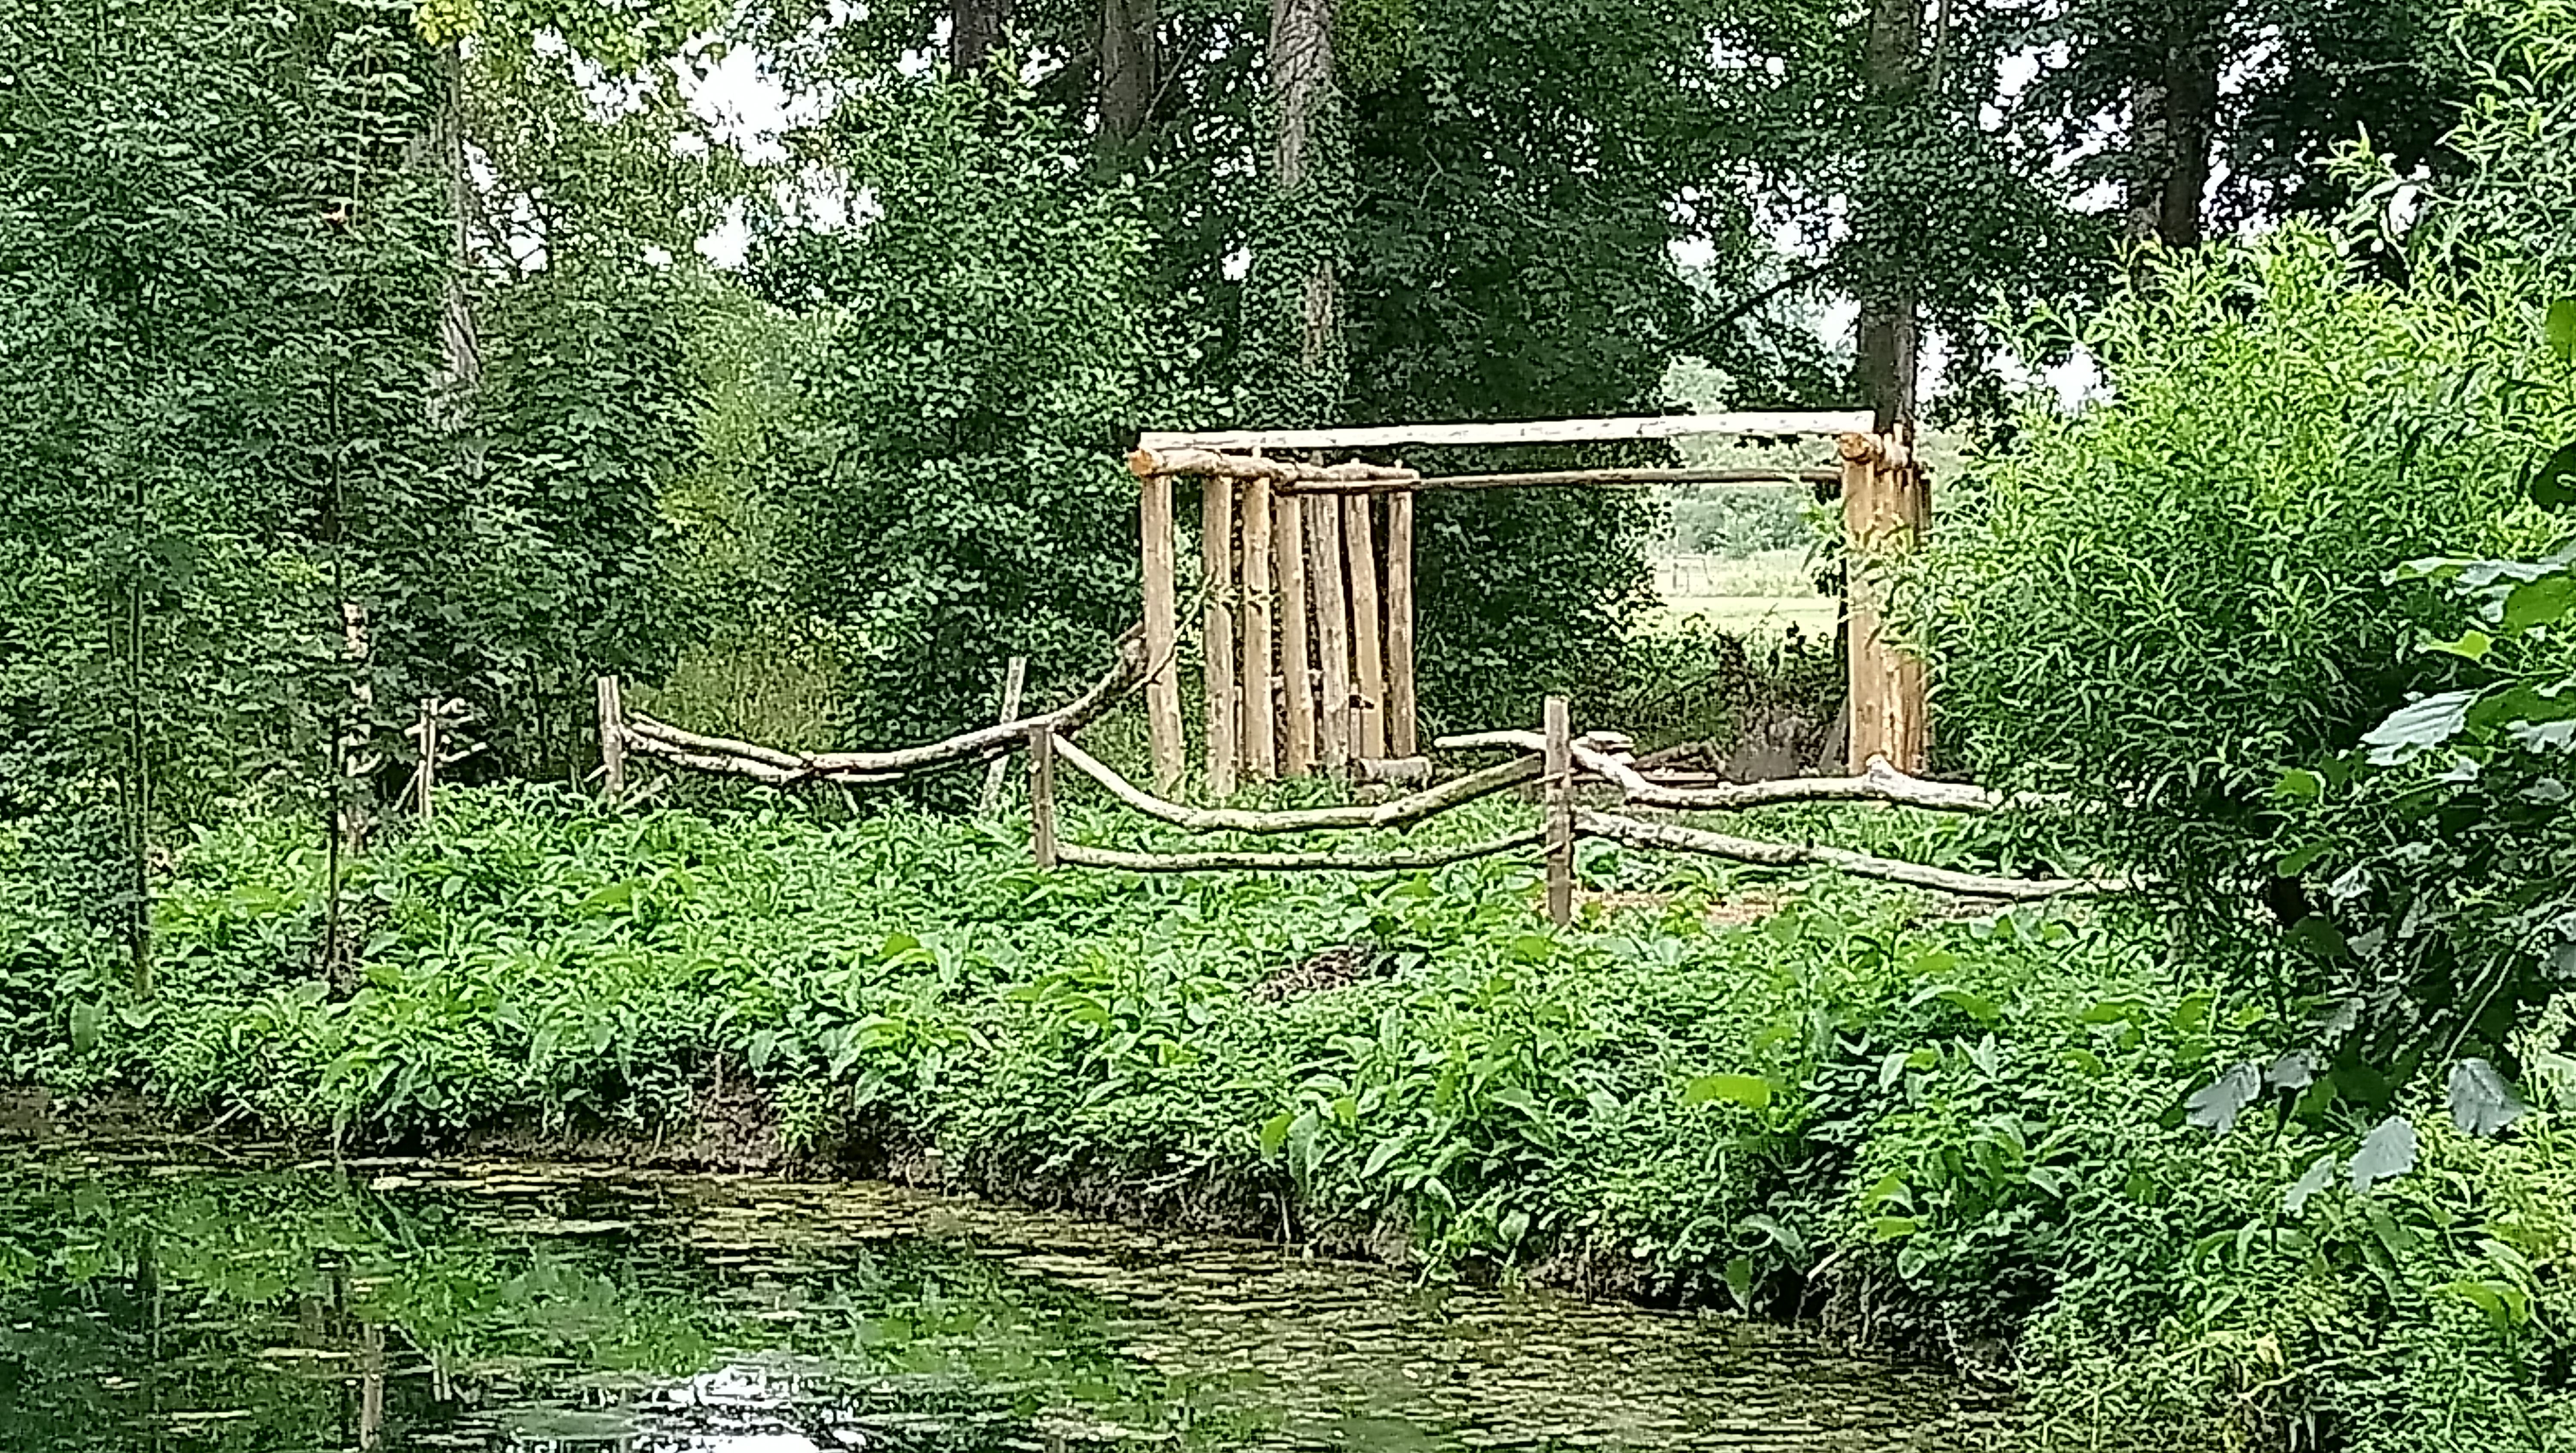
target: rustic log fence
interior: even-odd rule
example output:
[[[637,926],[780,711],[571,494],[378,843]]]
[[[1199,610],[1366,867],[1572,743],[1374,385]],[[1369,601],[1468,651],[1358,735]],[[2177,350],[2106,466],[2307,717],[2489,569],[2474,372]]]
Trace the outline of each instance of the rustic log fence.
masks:
[[[1707,784],[1691,773],[1675,779],[1636,762],[1627,737],[1606,731],[1575,736],[1568,702],[1550,697],[1540,732],[1504,731],[1445,738],[1433,745],[1444,754],[1502,751],[1505,761],[1380,801],[1288,809],[1192,806],[1156,795],[1077,745],[1073,735],[1151,675],[1139,632],[1125,642],[1112,673],[1067,706],[920,747],[887,752],[793,753],[682,730],[625,707],[613,680],[601,683],[602,737],[602,759],[656,759],[691,770],[738,776],[780,789],[835,781],[880,783],[1026,753],[1033,860],[1042,871],[1070,865],[1159,875],[1223,871],[1414,872],[1535,848],[1542,850],[1548,914],[1559,926],[1573,922],[1577,898],[1575,848],[1587,838],[1781,869],[1811,867],[1969,898],[2014,902],[2103,894],[2124,886],[2106,881],[1974,874],[1831,847],[1735,836],[1627,815],[1633,811],[1736,813],[1787,803],[1878,803],[1942,812],[1990,813],[2018,805],[1974,786],[1922,779],[1878,758],[1853,776]],[[1060,830],[1059,777],[1063,769],[1087,779],[1126,811],[1187,833],[1252,837],[1405,830],[1497,793],[1538,786],[1543,806],[1541,826],[1477,842],[1371,854],[1223,849],[1185,853],[1142,853],[1065,842]],[[1616,792],[1616,812],[1584,805],[1581,789]]]

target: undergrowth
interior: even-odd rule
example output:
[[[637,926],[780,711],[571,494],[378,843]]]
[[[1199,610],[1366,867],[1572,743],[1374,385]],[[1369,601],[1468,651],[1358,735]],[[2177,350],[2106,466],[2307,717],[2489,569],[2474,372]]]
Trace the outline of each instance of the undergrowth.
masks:
[[[390,839],[347,865],[342,926],[363,967],[355,992],[334,998],[322,973],[326,859],[309,824],[248,812],[186,848],[157,896],[158,997],[129,997],[121,957],[9,895],[0,916],[0,1031],[7,1079],[75,1098],[132,1090],[188,1115],[359,1142],[439,1145],[497,1125],[660,1131],[687,1122],[715,1085],[759,1089],[789,1150],[864,1167],[934,1154],[950,1184],[1108,1212],[1220,1225],[1412,1260],[1430,1273],[1537,1274],[1607,1292],[1803,1316],[2014,1377],[2026,1440],[2039,1447],[2556,1448],[2576,1433],[2569,1379],[2576,1175],[2561,1106],[2544,1106],[2500,1142],[2468,1142],[2428,1113],[2422,1170],[2365,1194],[2301,1180],[2327,1145],[2252,1121],[2217,1139],[2183,1126],[2178,1097],[2270,1028],[2269,1006],[2215,996],[2168,959],[2161,929],[2105,908],[1958,918],[1903,894],[1588,851],[1586,883],[1614,893],[1571,933],[1546,928],[1527,866],[1493,861],[1389,880],[1227,876],[1160,880],[1028,866],[1023,828],[899,812],[832,826],[794,813],[605,815],[563,794],[500,789],[452,794],[435,829]],[[1833,809],[1837,837],[1985,867],[2044,862],[2044,846],[1989,839],[1987,826]],[[1248,989],[1337,945],[1373,968],[1350,985],[1272,1002]],[[1506,801],[1452,816],[1423,835],[1484,836],[1528,809]],[[1075,809],[1069,832],[1122,847],[1149,839]],[[1827,826],[1812,808],[1764,824],[1796,835]],[[1751,898],[1777,909],[1750,925],[1724,910]]]

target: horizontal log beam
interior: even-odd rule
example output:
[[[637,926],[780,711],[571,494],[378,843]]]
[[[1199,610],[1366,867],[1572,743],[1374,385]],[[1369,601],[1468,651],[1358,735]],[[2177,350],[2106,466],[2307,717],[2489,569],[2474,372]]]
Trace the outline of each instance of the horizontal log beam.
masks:
[[[1577,827],[1584,835],[1614,841],[1633,848],[1684,852],[1772,868],[1825,867],[1848,876],[1867,878],[1964,897],[2019,902],[2095,896],[2124,890],[2125,884],[2099,880],[2009,878],[1960,872],[1836,848],[1740,838],[1671,824],[1655,823],[1588,811],[1577,812]]]
[[[1380,804],[1273,811],[1192,808],[1151,795],[1067,740],[1058,739],[1055,749],[1060,760],[1093,780],[1128,808],[1170,825],[1200,832],[1234,832],[1261,835],[1337,830],[1401,828],[1447,810],[1537,778],[1539,771],[1536,758],[1524,758],[1466,776],[1427,790]]]
[[[1280,485],[1280,492],[1290,494],[1390,494],[1411,491],[1482,489],[1530,486],[1647,487],[1701,484],[1811,488],[1829,485],[1840,488],[1841,471],[1829,469],[1747,469],[1640,468],[1511,472],[1507,473],[1420,476],[1414,481],[1364,480],[1350,481],[1304,480]]]
[[[1606,442],[1724,436],[1778,438],[1871,432],[1876,422],[1870,412],[1758,412],[1554,420],[1410,424],[1322,429],[1149,432],[1141,435],[1140,448],[1156,452],[1185,449],[1237,452],[1253,450],[1359,449],[1410,446],[1480,446]]]
[[[1786,803],[1879,801],[1939,811],[1979,813],[1998,811],[2007,801],[1977,786],[1913,777],[1876,758],[1862,776],[1790,779],[1702,786],[1678,786],[1652,781],[1617,753],[1587,740],[1575,743],[1576,764],[1619,787],[1628,804],[1677,811],[1737,811]],[[1438,750],[1456,751],[1497,748],[1525,751],[1544,740],[1540,733],[1503,731],[1445,738],[1434,744]]]
[[[1309,871],[1361,873],[1423,871],[1536,846],[1544,834],[1536,829],[1454,848],[1361,857],[1313,853],[1216,852],[1185,854],[1144,854],[1066,844],[1058,847],[1060,863],[1149,874],[1174,874],[1219,871]]]
[[[1328,485],[1372,485],[1390,489],[1407,488],[1421,479],[1418,472],[1408,468],[1355,463],[1324,466],[1250,455],[1189,448],[1153,449],[1141,448],[1128,455],[1128,468],[1137,478],[1186,477],[1268,481],[1284,486],[1305,483]]]
[[[800,753],[686,731],[629,709],[619,727],[622,739],[633,751],[701,771],[742,776],[784,789],[812,782],[867,784],[890,782],[924,770],[997,758],[1020,746],[1032,729],[1043,724],[1063,736],[1094,720],[1142,681],[1146,672],[1141,631],[1130,631],[1120,642],[1114,667],[1079,697],[1054,711],[994,725],[935,743],[883,752]]]

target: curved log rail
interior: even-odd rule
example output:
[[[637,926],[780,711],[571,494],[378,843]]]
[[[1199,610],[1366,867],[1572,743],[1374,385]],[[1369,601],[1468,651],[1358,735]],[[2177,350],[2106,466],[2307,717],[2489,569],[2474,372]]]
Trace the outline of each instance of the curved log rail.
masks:
[[[799,753],[687,731],[617,706],[618,695],[603,681],[603,749],[790,789],[816,783],[887,783],[926,771],[998,759],[1025,746],[1030,757],[1033,848],[1042,867],[1060,864],[1151,874],[1224,871],[1421,872],[1534,847],[1543,848],[1556,918],[1571,921],[1574,842],[1589,838],[1776,869],[1815,868],[1960,897],[2012,902],[2106,895],[2132,886],[2113,880],[1997,876],[1959,871],[1833,847],[1735,836],[1578,806],[1571,792],[1578,777],[1614,787],[1624,808],[1682,812],[1733,812],[1797,802],[1874,802],[1940,812],[1989,813],[2024,804],[1973,786],[1914,777],[1877,758],[1860,775],[1693,787],[1658,782],[1634,763],[1626,736],[1605,732],[1573,737],[1559,705],[1551,701],[1551,732],[1501,731],[1449,737],[1434,744],[1443,751],[1505,750],[1512,760],[1374,804],[1271,810],[1185,806],[1141,788],[1070,740],[1151,674],[1139,631],[1121,640],[1117,665],[1101,680],[1065,706],[918,747],[880,752]],[[1056,841],[1055,779],[1058,762],[1089,779],[1121,807],[1191,833],[1267,836],[1323,832],[1403,830],[1493,794],[1536,783],[1549,786],[1544,825],[1474,843],[1370,854],[1223,850],[1173,854],[1125,851]]]

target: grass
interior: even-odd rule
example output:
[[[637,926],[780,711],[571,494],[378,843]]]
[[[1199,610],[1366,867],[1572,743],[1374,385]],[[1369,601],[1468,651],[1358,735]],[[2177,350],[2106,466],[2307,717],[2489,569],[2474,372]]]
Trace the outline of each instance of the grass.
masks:
[[[1672,555],[1654,559],[1655,589],[1662,602],[1649,624],[1668,629],[1696,616],[1728,634],[1748,636],[1782,635],[1793,625],[1810,637],[1832,635],[1840,612],[1840,599],[1816,592],[1807,552],[1799,550],[1776,550],[1735,559],[1706,555]]]

